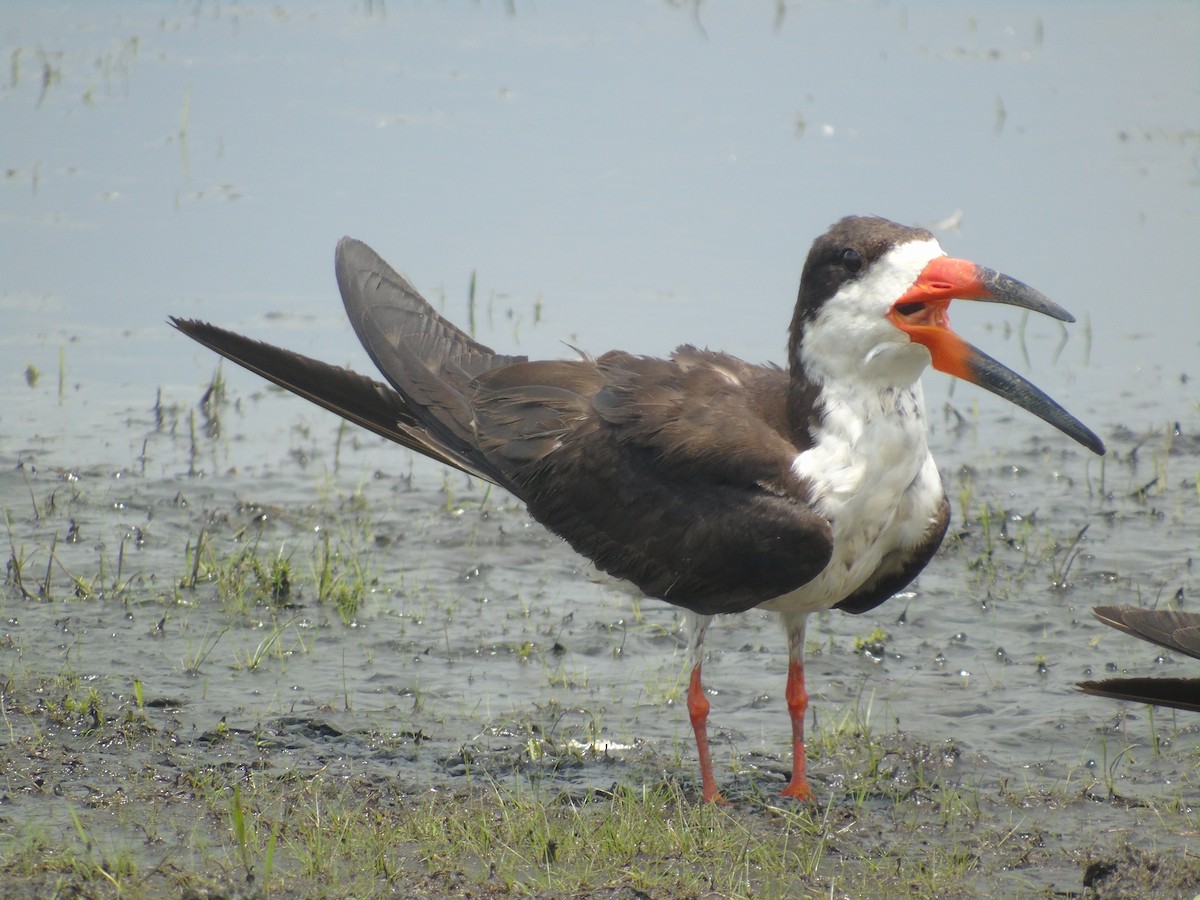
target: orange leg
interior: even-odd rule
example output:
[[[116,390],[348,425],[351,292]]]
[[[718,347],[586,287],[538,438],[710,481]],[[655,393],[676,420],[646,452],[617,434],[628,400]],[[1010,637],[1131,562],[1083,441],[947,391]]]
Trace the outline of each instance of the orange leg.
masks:
[[[786,699],[792,725],[793,745],[793,770],[790,782],[782,792],[783,795],[805,801],[814,801],[815,799],[806,777],[806,760],[804,738],[804,720],[808,706],[808,695],[805,688],[803,662],[793,658],[790,662],[786,691]]]
[[[717,790],[712,765],[706,725],[710,704],[704,693],[701,682],[701,666],[697,663],[692,670],[687,698],[687,704],[691,722],[695,735],[698,750],[702,780],[702,797],[705,802],[725,803],[724,799]]]

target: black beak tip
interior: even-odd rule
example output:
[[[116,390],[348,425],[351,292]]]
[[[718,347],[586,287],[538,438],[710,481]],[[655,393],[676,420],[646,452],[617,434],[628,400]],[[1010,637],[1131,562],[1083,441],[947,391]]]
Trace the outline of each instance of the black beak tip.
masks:
[[[1062,432],[1093,453],[1102,457],[1106,455],[1107,449],[1102,439],[1077,419],[1055,404],[1053,409],[1029,410],[1043,418]]]

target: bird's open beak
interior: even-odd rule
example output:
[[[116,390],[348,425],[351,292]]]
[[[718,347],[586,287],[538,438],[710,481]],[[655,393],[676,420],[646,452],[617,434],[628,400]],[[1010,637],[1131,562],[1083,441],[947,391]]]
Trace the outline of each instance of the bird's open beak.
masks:
[[[952,299],[968,299],[1009,304],[1042,313],[1066,322],[1074,322],[1074,317],[1035,289],[1008,276],[964,260],[939,256],[929,263],[911,287],[893,305],[888,315],[895,325],[929,350],[934,368],[978,385],[1037,415],[1097,454],[1105,454],[1104,444],[1094,433],[1034,385],[965,341],[950,329],[947,309]]]

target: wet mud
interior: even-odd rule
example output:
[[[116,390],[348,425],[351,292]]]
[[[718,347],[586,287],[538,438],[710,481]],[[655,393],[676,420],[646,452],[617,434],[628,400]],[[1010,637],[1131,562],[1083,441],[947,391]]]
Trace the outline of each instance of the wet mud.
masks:
[[[229,883],[198,836],[221,832],[232,783],[262,792],[331,791],[366,804],[434,796],[484,804],[495,789],[593,803],[615,790],[668,784],[694,803],[699,781],[683,698],[687,665],[681,618],[671,607],[594,584],[578,556],[530,520],[512,498],[336,425],[274,390],[212,402],[193,429],[188,403],[127,414],[124,443],[139,450],[121,466],[43,466],[48,450],[31,443],[0,479],[10,550],[4,594],[4,819],[15,834],[74,835],[77,823],[133,857],[141,873],[205,867],[218,892]],[[1108,702],[1074,692],[1075,680],[1111,672],[1178,673],[1188,664],[1094,623],[1090,606],[1118,602],[1187,603],[1193,589],[1192,555],[1200,504],[1193,477],[1144,488],[1148,471],[1197,472],[1197,442],[1187,434],[1117,435],[1103,469],[1073,451],[1051,450],[1031,432],[1029,452],[964,463],[954,435],[942,434],[946,479],[959,505],[947,544],[913,588],[868,617],[820,614],[810,632],[810,772],[829,839],[811,885],[847,879],[857,860],[910,852],[913,841],[952,848],[962,859],[964,892],[1102,892],[1117,885],[1196,885],[1194,842],[1200,766],[1200,723],[1188,714]],[[786,652],[773,617],[755,613],[718,620],[710,640],[713,742],[718,779],[746,828],[767,830],[790,769],[783,693]],[[290,446],[265,446],[256,432],[287,419]]]

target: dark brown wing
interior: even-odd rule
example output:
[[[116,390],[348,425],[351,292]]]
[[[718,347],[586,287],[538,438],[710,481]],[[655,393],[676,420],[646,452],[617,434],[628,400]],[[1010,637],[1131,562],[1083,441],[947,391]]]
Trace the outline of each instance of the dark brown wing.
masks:
[[[632,582],[645,593],[705,614],[739,612],[791,591],[809,581],[826,566],[832,550],[831,526],[808,507],[808,485],[794,476],[790,467],[798,449],[785,435],[786,376],[777,369],[749,365],[734,358],[684,346],[670,360],[611,353],[592,361],[523,363],[489,372],[477,380],[473,406],[481,447],[495,469],[512,482],[534,516],[609,574]]]
[[[1129,606],[1106,606],[1092,609],[1095,617],[1105,624],[1134,636],[1195,658],[1200,658],[1200,613],[1160,609],[1146,609]]]
[[[1165,609],[1155,610],[1126,606],[1095,607],[1092,612],[1101,622],[1126,633],[1158,645],[1200,659],[1200,614]],[[1077,683],[1079,690],[1093,695],[1189,710],[1200,711],[1200,678],[1129,677]]]
[[[412,286],[368,246],[352,238],[342,238],[335,251],[335,267],[337,279],[349,319],[364,348],[426,432],[431,444],[442,448],[501,485],[511,488],[480,452],[474,432],[474,417],[466,391],[472,379],[491,370],[524,362],[526,357],[502,355],[479,343],[437,313]]]
[[[1077,683],[1078,689],[1092,695],[1121,700],[1125,700],[1200,712],[1200,678],[1129,677]]]
[[[447,447],[525,501],[532,515],[610,575],[630,581],[647,594],[702,612],[738,612],[801,586],[825,567],[831,552],[830,526],[807,507],[807,489],[792,476],[789,468],[798,448],[786,438],[787,376],[777,369],[753,366],[729,356],[684,347],[668,361],[613,352],[597,360],[535,361],[495,354],[437,315],[414,289],[364,244],[344,238],[337,251],[338,280],[349,315],[364,346],[437,446]],[[716,548],[737,564],[715,565]]]
[[[682,347],[668,360],[612,352],[598,359],[535,362],[495,353],[438,315],[405,280],[363,243],[343,238],[336,253],[337,278],[350,319],[362,343],[395,391],[364,377],[200,323],[174,321],[185,333],[284,387],[397,442],[509,489],[527,504],[532,515],[611,575],[630,581],[647,594],[702,613],[738,612],[784,594],[811,580],[827,563],[833,546],[830,525],[809,508],[809,487],[790,470],[802,439],[793,438],[787,415],[788,378],[780,369],[750,365],[727,355]]]
[[[835,605],[836,609],[853,614],[860,614],[874,609],[910,584],[929,562],[942,542],[950,520],[950,506],[947,498],[944,494],[935,517],[931,522],[925,539],[918,548],[903,554],[895,553],[882,561],[873,578],[857,591]]]
[[[362,344],[382,372],[390,377],[390,369],[396,365],[415,366],[448,383],[460,385],[490,370],[526,360],[525,356],[502,355],[481,344],[435,311],[413,287],[369,246],[355,239],[343,237],[335,249],[335,273],[348,317]]]

